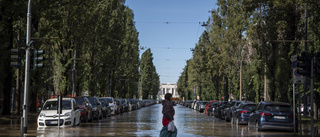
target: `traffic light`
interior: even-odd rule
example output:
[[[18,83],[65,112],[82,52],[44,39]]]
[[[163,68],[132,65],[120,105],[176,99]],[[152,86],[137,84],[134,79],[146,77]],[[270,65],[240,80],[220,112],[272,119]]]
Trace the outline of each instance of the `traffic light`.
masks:
[[[13,67],[20,67],[21,65],[21,51],[18,49],[11,49],[11,61],[10,65]]]
[[[40,55],[44,54],[44,50],[41,50],[35,49],[34,48],[33,53],[31,57],[31,65],[32,63],[31,67],[33,71],[34,70],[37,68],[43,67],[43,63],[40,62],[44,60],[44,59],[45,58]]]
[[[302,70],[298,70],[298,74],[300,74],[307,77],[310,77],[311,63],[311,57],[312,59],[311,55],[307,54],[306,52],[302,52],[300,57],[299,55],[297,59],[301,62],[298,62],[297,67],[302,68]]]
[[[320,76],[320,52],[317,52],[315,56],[316,66],[315,64],[316,68],[316,77]]]

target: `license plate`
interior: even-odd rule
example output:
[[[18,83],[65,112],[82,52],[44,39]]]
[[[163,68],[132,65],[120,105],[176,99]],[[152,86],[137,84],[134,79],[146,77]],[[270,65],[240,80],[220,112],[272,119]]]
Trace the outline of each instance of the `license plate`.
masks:
[[[58,121],[50,121],[50,124],[57,124]]]
[[[275,119],[279,119],[283,120],[287,118],[284,116],[274,116]]]

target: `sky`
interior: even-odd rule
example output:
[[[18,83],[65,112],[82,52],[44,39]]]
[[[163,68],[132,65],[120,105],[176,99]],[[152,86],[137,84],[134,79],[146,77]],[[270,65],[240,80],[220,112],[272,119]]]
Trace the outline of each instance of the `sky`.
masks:
[[[209,19],[211,10],[216,8],[216,0],[126,0],[125,5],[132,9],[134,14],[135,27],[139,33],[139,37],[140,47],[145,47],[145,49],[140,49],[140,56],[146,49],[150,48],[154,58],[153,62],[156,68],[157,73],[160,75],[160,83],[169,83],[173,84],[177,82],[186,64],[186,61],[192,58],[192,53],[191,48],[194,48],[205,28],[201,25]]]

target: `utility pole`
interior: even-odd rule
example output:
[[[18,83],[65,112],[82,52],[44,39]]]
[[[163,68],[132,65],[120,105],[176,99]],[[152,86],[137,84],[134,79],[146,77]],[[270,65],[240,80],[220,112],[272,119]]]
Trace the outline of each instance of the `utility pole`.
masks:
[[[75,44],[74,57],[74,62],[72,72],[72,88],[73,86],[72,91],[72,97],[75,97],[76,93],[75,92],[75,74],[76,68],[75,70],[76,64],[76,46]]]
[[[25,133],[27,133],[28,117],[29,104],[28,100],[29,94],[29,79],[30,72],[29,74],[30,68],[30,51],[29,51],[32,47],[32,43],[30,43],[31,35],[31,0],[29,0],[28,3],[27,19],[27,23],[26,46],[26,55],[25,72],[25,77],[24,92],[24,96],[23,113],[23,117],[21,123],[23,123],[23,126],[21,130],[22,130],[21,135],[22,135]]]

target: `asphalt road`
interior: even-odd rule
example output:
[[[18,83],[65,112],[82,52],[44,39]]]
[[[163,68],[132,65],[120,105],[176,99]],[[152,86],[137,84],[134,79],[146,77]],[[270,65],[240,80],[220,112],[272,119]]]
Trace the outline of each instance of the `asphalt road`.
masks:
[[[43,129],[37,129],[35,121],[36,117],[30,117],[28,129],[28,133],[24,136],[38,136],[42,137],[55,136],[53,137],[62,136],[137,136],[141,137],[148,136],[159,136],[162,125],[162,113],[161,115],[162,106],[160,103],[155,105],[119,115],[102,119],[104,120],[95,121],[91,123],[81,123],[81,125],[77,127],[60,128],[59,131],[57,126]],[[216,118],[207,116],[203,114],[182,106],[178,105],[174,107],[176,112],[175,119],[175,123],[178,130],[178,136],[181,137],[222,136],[236,136],[269,137],[278,137],[297,136],[298,134],[286,131],[265,131],[259,132],[254,129],[250,129],[245,125],[235,125]],[[20,123],[19,119],[15,120],[8,120],[0,119],[0,136],[20,136]],[[303,135],[310,136],[306,134],[309,131],[304,131]],[[305,124],[305,128],[309,127]]]

